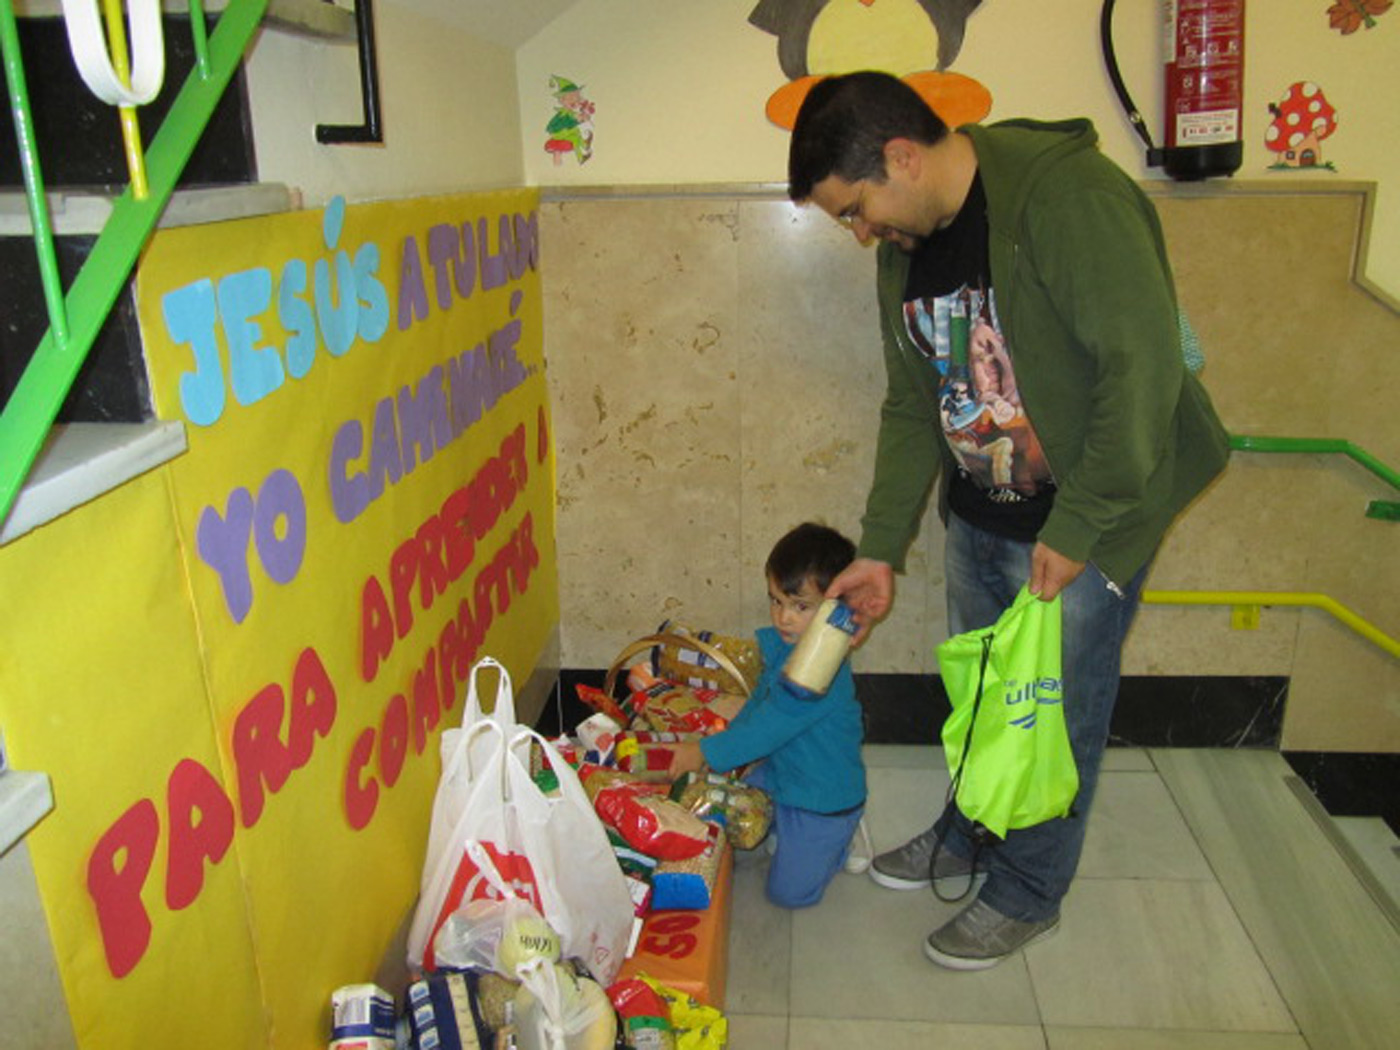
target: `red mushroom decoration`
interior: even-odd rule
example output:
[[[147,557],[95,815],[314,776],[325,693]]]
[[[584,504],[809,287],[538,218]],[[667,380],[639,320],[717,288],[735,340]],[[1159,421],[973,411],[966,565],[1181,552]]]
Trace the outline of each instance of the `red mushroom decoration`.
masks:
[[[1266,133],[1266,147],[1279,155],[1279,165],[1287,167],[1311,167],[1321,164],[1320,142],[1336,130],[1338,116],[1318,85],[1310,82],[1295,82],[1280,102],[1268,107],[1274,118]]]

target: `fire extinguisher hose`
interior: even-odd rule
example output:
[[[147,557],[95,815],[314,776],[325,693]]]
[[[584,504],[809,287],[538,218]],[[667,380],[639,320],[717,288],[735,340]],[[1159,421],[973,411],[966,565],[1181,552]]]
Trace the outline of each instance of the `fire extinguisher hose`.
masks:
[[[1133,128],[1148,148],[1148,166],[1161,165],[1161,154],[1154,144],[1143,117],[1132,99],[1119,71],[1112,38],[1112,21],[1116,0],[1104,0],[1100,21],[1101,45],[1107,72],[1113,87]]]

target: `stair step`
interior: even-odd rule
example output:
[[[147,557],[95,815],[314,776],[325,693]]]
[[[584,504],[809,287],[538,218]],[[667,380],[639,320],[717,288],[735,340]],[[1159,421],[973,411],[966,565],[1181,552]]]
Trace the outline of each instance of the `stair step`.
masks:
[[[1333,817],[1332,821],[1351,850],[1354,860],[1362,865],[1374,879],[1373,892],[1378,889],[1387,898],[1392,915],[1400,915],[1400,839],[1381,817]]]
[[[243,183],[234,185],[176,190],[157,224],[161,228],[201,224],[297,210],[300,206],[299,194],[282,183]],[[46,194],[53,229],[56,235],[95,235],[101,232],[120,194],[94,190],[60,190]],[[27,199],[21,190],[0,191],[0,237],[32,235]]]
[[[0,544],[5,544],[183,453],[188,446],[183,424],[172,421],[138,423],[86,423],[54,425],[0,532]]]
[[[354,40],[357,34],[353,2],[338,3],[327,0],[269,0],[264,22],[268,26],[328,40]],[[57,18],[62,16],[62,0],[15,0],[15,12],[18,18]],[[187,15],[190,7],[184,0],[163,0],[162,9],[166,15]],[[207,14],[216,15],[227,6],[227,0],[210,0],[203,5]]]
[[[113,309],[100,330],[58,414],[56,422],[137,423],[152,417],[134,302],[129,286],[117,296]],[[0,406],[6,402],[50,324],[30,228],[27,201],[21,192],[0,193],[0,287],[4,287],[6,325],[0,328]],[[251,184],[175,192],[158,224],[163,227],[208,223],[290,211],[299,207],[299,195],[282,184]],[[50,194],[59,271],[65,288],[70,287],[92,250],[104,222],[111,213],[115,198],[105,193],[62,193]]]

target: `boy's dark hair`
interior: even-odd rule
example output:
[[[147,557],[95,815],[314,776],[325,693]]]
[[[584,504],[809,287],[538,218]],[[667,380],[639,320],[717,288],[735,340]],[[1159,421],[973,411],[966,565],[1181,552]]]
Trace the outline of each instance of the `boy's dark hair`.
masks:
[[[777,541],[767,560],[765,572],[784,594],[796,594],[810,578],[819,591],[824,591],[834,578],[855,559],[856,547],[851,541],[831,527],[809,522],[797,526]]]
[[[911,86],[890,74],[868,71],[832,77],[819,81],[808,94],[795,121],[789,149],[789,196],[795,203],[807,201],[815,185],[833,174],[849,184],[865,179],[883,183],[886,177],[884,147],[891,139],[906,138],[924,145],[933,145],[949,133],[946,125]]]

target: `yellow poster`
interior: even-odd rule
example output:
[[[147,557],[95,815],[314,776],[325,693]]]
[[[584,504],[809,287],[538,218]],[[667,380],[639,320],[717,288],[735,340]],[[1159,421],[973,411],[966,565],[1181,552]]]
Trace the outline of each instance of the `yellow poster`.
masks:
[[[128,753],[111,762],[94,739],[73,749],[46,742],[42,720],[0,709],[11,750],[51,773],[59,806],[30,841],[81,1046],[324,1047],[329,1035],[329,995],[337,987],[369,980],[417,894],[442,729],[460,719],[465,676],[480,656],[496,656],[523,684],[558,620],[553,531],[553,465],[542,352],[537,195],[527,190],[347,206],[339,198],[322,210],[159,232],[143,257],[137,280],[138,310],[157,415],[185,423],[190,450],[119,498],[138,502],[151,527],[134,530],[125,514],[89,536],[125,562],[133,585],[101,584],[82,631],[132,633],[101,676],[136,686],[122,699]],[[0,556],[0,585],[72,550],[40,532]],[[74,674],[57,648],[25,676],[61,689]],[[130,627],[142,604],[161,612],[149,636]],[[68,517],[58,524],[66,534],[85,535]]]

